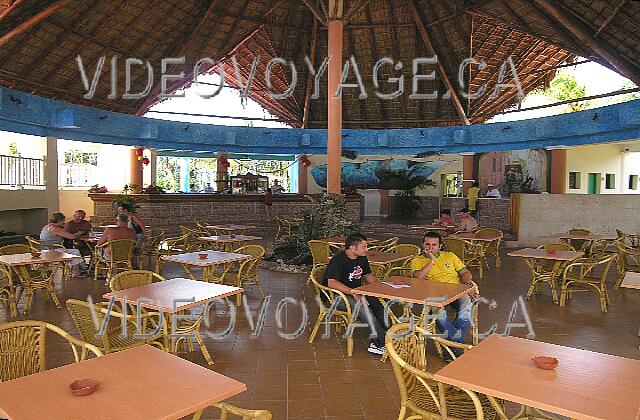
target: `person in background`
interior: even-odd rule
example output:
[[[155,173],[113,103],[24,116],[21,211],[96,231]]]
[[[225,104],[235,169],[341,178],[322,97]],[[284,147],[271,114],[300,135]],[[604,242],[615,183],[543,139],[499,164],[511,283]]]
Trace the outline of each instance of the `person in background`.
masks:
[[[495,198],[502,198],[500,192],[496,186],[492,184],[488,184],[488,190],[486,194],[486,197]]]
[[[280,182],[276,179],[274,179],[274,185],[271,187],[273,194],[280,194],[284,193],[285,190],[283,186],[278,183]]]
[[[190,184],[190,187],[189,192],[192,193],[198,193],[199,191],[195,184]]]
[[[65,250],[63,243],[65,239],[75,240],[88,233],[87,231],[79,231],[75,233],[70,233],[64,229],[65,221],[65,215],[59,212],[55,212],[51,216],[48,224],[43,227],[40,233],[39,240],[42,244],[51,245],[60,245],[59,251],[66,252],[74,255],[81,256],[79,249],[69,248]],[[72,277],[78,277],[80,274],[81,265],[82,260],[77,259],[70,262],[72,269]],[[50,250],[50,248],[43,248],[42,251]]]
[[[441,252],[441,236],[435,232],[427,232],[423,239],[423,254],[415,257],[411,261],[411,268],[416,270],[414,277],[427,280],[447,283],[472,285],[472,274],[453,252]],[[472,302],[479,297],[473,288],[468,292],[439,311],[436,322],[441,331],[447,334],[447,339],[463,344],[467,330],[472,324]],[[453,323],[448,319],[447,312],[448,307],[456,312],[456,318]],[[460,353],[459,349],[454,349],[454,353]]]
[[[472,187],[468,189],[467,194],[468,208],[471,213],[475,213],[477,209],[477,202],[479,198],[480,193],[479,182],[474,181]]]
[[[127,227],[135,232],[136,248],[135,246],[134,254],[137,258],[134,258],[134,268],[136,268],[138,264],[138,258],[141,254],[142,246],[144,239],[145,225],[141,218],[140,218],[138,214],[132,212],[121,204],[117,209],[119,215],[127,216]]]
[[[86,220],[86,211],[79,209],[73,214],[73,219],[67,222],[64,229],[68,232],[74,234],[81,231],[88,233],[92,231],[92,226],[90,222]],[[91,255],[91,250],[84,241],[76,241],[65,238],[64,245],[68,248],[75,248],[79,250],[82,256],[86,256]]]
[[[130,220],[126,214],[121,213],[116,216],[116,227],[106,227],[102,236],[99,240],[97,244],[98,246],[103,244],[109,241],[119,239],[130,239],[135,241],[137,239],[137,235],[135,230],[128,227]],[[105,250],[105,254],[109,253],[108,248]]]
[[[461,219],[460,223],[457,228],[457,232],[470,232],[479,226],[477,220],[470,214],[470,210],[468,208],[464,208],[459,211]]]
[[[214,193],[215,191],[213,187],[212,188],[211,183],[207,182],[209,183],[206,183],[206,186],[203,191],[206,193]]]
[[[271,220],[271,209],[273,202],[273,196],[271,188],[266,188],[265,193],[264,202],[265,206],[266,218],[267,220]]]
[[[433,225],[436,226],[446,227],[455,226],[455,219],[451,214],[451,210],[449,209],[443,209],[441,212],[441,217],[433,222]]]

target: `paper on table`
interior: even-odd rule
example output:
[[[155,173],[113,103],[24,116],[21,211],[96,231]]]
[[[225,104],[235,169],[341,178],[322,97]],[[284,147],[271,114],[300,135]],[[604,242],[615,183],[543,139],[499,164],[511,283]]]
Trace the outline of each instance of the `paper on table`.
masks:
[[[393,288],[406,288],[411,287],[410,285],[406,284],[395,284],[391,282],[381,282],[384,284]]]

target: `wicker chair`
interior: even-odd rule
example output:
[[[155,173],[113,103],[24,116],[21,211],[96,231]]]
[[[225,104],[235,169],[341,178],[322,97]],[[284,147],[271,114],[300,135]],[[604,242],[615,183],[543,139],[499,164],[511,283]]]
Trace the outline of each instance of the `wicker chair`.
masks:
[[[299,228],[298,224],[293,222],[285,217],[276,215],[275,216],[278,226],[278,230],[276,234],[276,239],[287,236],[286,237],[290,236],[293,232]]]
[[[209,236],[209,232],[205,229],[206,230],[198,229],[194,229],[181,225],[180,228],[181,234],[184,238],[184,243],[183,247],[185,252],[196,252],[202,250],[208,249],[209,245],[207,242],[200,241],[197,237]]]
[[[389,252],[390,249],[397,245],[398,241],[399,241],[399,237],[393,237],[383,241],[370,245],[368,248],[372,251],[383,252]]]
[[[148,267],[152,267],[152,258],[159,258],[159,251],[160,245],[164,238],[164,229],[151,229],[149,232],[149,236],[146,236],[142,244],[140,260],[142,266],[142,261],[146,256],[148,259]]]
[[[265,253],[265,249],[259,245],[247,245],[232,251],[235,253],[250,255],[252,258],[240,261],[236,263],[227,264],[222,272],[212,274],[210,282],[221,283],[238,287],[244,287],[245,284],[255,284],[264,300],[265,295],[260,283],[259,274],[259,267],[262,259]],[[242,294],[236,294],[237,306],[241,305]],[[237,271],[234,267],[238,267]]]
[[[46,346],[46,338],[49,331],[57,334],[67,341],[73,352],[75,363],[86,359],[89,351],[98,357],[104,355],[97,347],[75,338],[57,326],[46,322],[31,320],[0,324],[0,382],[2,382],[45,371],[47,367]]]
[[[309,344],[313,343],[318,332],[322,324],[326,322],[336,327],[336,332],[342,328],[346,331],[352,320],[352,315],[351,306],[344,293],[338,290],[330,288],[321,284],[326,275],[327,266],[319,266],[312,269],[310,275],[310,279],[316,291],[317,299],[320,306],[320,313],[309,338]],[[330,313],[330,308],[339,297],[345,305],[346,311],[336,310]],[[347,355],[352,357],[353,351],[353,338],[350,334],[347,338]],[[330,314],[333,319],[326,319]]]
[[[225,403],[220,403],[210,406],[220,410],[220,420],[227,420],[229,414],[240,417],[243,420],[272,420],[272,413],[266,410],[246,409],[241,408]],[[204,411],[204,409],[195,413],[192,420],[200,420]]]
[[[558,297],[557,280],[567,263],[562,261],[531,258],[525,258],[525,262],[530,270],[530,285],[525,299],[529,299],[535,294],[539,293],[542,283],[548,283],[550,287],[552,295],[552,299],[554,303],[558,303]],[[573,247],[566,243],[551,243],[538,246],[537,249],[543,249],[549,251],[576,251]]]
[[[162,259],[163,256],[167,256],[179,254],[187,252],[187,243],[189,239],[189,234],[185,234],[180,236],[174,237],[164,238],[160,243],[158,250],[158,256],[156,260],[156,267],[155,269],[156,273],[160,274],[162,267],[163,262]]]
[[[640,249],[634,248],[620,241],[616,241],[618,267],[617,268],[618,274],[614,289],[618,289],[621,285],[627,272],[631,272],[640,273]]]
[[[151,271],[145,270],[131,270],[129,271],[121,272],[112,277],[110,281],[109,286],[112,291],[117,291],[150,284],[155,280],[164,282],[165,278]]]
[[[617,237],[618,235],[617,240],[633,248],[636,248],[640,247],[640,235],[630,234],[628,234],[618,229],[616,229]]]
[[[573,293],[582,292],[594,291],[598,293],[602,312],[607,312],[607,306],[610,304],[606,286],[606,279],[608,271],[613,261],[618,256],[615,254],[608,254],[597,254],[587,258],[581,258],[567,265],[564,269],[562,280],[562,284],[560,302],[560,306],[565,306],[567,300]],[[600,273],[595,273],[600,269]]]
[[[477,245],[469,241],[463,239],[448,237],[442,239],[446,251],[454,253],[468,268],[474,266],[478,268],[479,272],[479,278],[483,278],[484,258],[484,253],[482,245]]]
[[[502,231],[494,228],[482,227],[475,232],[477,237],[481,238],[485,237],[490,238],[496,237],[497,238],[488,243],[484,249],[484,258],[487,268],[489,268],[487,257],[488,254],[494,257],[496,261],[496,268],[501,268],[500,248],[500,244],[502,240],[504,235]]]
[[[586,239],[563,239],[562,241],[570,245],[578,251],[581,251],[588,255],[590,254],[593,241]],[[568,233],[574,235],[590,235],[592,234],[591,230],[575,228],[577,229],[570,229]]]
[[[9,309],[9,313],[11,317],[15,317],[18,315],[17,310],[17,300],[15,292],[15,287],[13,283],[12,277],[10,273],[11,268],[0,264],[0,301],[5,302]]]
[[[49,244],[43,243],[29,236],[24,237],[28,242],[30,250],[25,252],[39,252],[44,250],[53,251],[62,251],[66,252],[67,248],[62,244]],[[68,265],[65,263],[62,264],[63,272],[63,279],[68,280],[70,279],[71,271]]]
[[[100,326],[107,321],[107,326],[103,335],[99,337],[100,327],[96,326],[92,314],[91,306],[88,302],[72,299],[66,300],[66,306],[82,339],[98,348],[105,354],[111,353],[145,344],[151,344],[165,351],[167,332],[166,323],[162,322],[162,331],[158,332],[147,338],[139,338],[135,336],[138,331],[136,324],[136,315],[125,315],[114,310],[110,311],[101,304],[92,304]],[[146,325],[148,320],[154,318],[159,319],[162,315],[155,312],[145,312],[142,316],[142,326]],[[125,318],[126,331],[123,331],[122,318]],[[113,327],[108,325],[114,319]],[[152,325],[158,325],[158,322],[151,322]]]
[[[124,271],[133,269],[132,263],[132,259],[136,241],[129,239],[117,239],[105,243],[101,245],[96,246],[95,251],[95,272],[94,279],[97,280],[100,272],[105,269],[107,270],[107,282],[116,270]]]
[[[412,256],[417,256],[422,252],[419,246],[412,244],[397,244],[390,248],[389,248],[387,252],[395,253],[400,255],[407,256],[407,255]]]
[[[385,345],[400,391],[400,411],[397,419],[469,419],[493,419],[499,416],[497,409],[486,396],[469,390],[452,386],[435,381],[432,373],[427,370],[428,366],[425,340],[434,342],[453,359],[457,358],[451,348],[469,350],[471,346],[452,342],[435,336],[429,335],[427,331],[419,327],[414,327],[413,331],[409,331],[409,324],[398,324],[391,327],[385,336]],[[500,414],[504,415],[503,408],[499,406]]]

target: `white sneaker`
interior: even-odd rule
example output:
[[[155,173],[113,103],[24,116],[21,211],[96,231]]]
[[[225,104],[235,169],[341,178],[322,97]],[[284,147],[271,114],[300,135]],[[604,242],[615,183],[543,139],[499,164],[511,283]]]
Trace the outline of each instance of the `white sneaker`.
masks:
[[[373,354],[382,355],[384,354],[384,347],[379,347],[373,343],[370,343],[370,345],[368,348],[368,352]]]

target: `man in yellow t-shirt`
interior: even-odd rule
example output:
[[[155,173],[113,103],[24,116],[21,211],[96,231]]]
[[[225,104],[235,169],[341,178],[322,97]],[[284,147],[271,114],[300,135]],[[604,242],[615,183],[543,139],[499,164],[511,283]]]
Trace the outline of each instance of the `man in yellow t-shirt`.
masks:
[[[477,208],[476,206],[479,198],[480,190],[479,186],[479,182],[475,181],[472,186],[467,191],[468,208],[471,212],[475,212]]]
[[[411,268],[416,270],[413,277],[434,281],[459,284],[472,284],[472,277],[471,273],[454,253],[441,251],[441,239],[438,233],[431,231],[426,233],[423,239],[423,255],[416,256],[411,261]],[[448,319],[446,310],[441,310],[435,322],[442,331],[446,333],[448,340],[463,343],[466,332],[472,323],[472,300],[477,299],[477,295],[473,290],[446,306],[453,308],[456,312],[456,318],[453,323]]]

